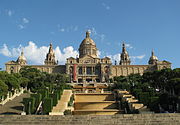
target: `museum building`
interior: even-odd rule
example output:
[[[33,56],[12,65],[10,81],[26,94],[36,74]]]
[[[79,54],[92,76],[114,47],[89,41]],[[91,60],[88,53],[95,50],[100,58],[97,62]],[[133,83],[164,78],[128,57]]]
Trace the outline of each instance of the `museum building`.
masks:
[[[91,39],[89,30],[88,32],[87,30],[85,39],[82,41],[79,47],[79,57],[73,58],[74,57],[67,58],[65,65],[58,65],[58,62],[55,57],[55,53],[54,53],[52,44],[51,43],[49,47],[49,51],[47,54],[44,63],[44,65],[28,65],[23,50],[17,60],[18,61],[10,61],[6,63],[5,62],[6,70],[9,73],[18,73],[22,67],[29,66],[33,67],[31,68],[36,68],[42,72],[68,74],[70,77],[70,81],[73,82],[79,83],[90,82],[108,82],[110,78],[112,78],[116,76],[125,76],[138,73],[142,75],[145,72],[160,70],[166,68],[171,68],[171,63],[167,61],[159,61],[157,57],[155,55],[153,50],[152,53],[149,59],[148,64],[149,65],[131,65],[131,61],[128,53],[126,49],[125,43],[122,44],[122,51],[120,55],[120,59],[119,64],[115,63],[116,64],[112,64],[111,60],[109,57],[99,58],[97,54],[98,50],[94,41]]]

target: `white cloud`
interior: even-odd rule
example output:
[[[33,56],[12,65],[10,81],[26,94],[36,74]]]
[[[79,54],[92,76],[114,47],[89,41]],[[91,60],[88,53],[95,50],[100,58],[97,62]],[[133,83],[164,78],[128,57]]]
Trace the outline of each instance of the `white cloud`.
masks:
[[[138,56],[130,56],[130,58],[135,59],[143,59],[145,56],[145,54]]]
[[[55,54],[59,63],[61,64],[65,64],[67,58],[72,57],[76,58],[78,55],[78,51],[74,50],[75,49],[71,46],[69,46],[65,48],[64,48],[62,53],[59,47],[56,47],[55,52]]]
[[[119,62],[120,60],[120,54],[117,54],[113,55],[108,55],[107,57],[111,58],[112,63],[116,62],[115,61]]]
[[[23,17],[21,22],[18,26],[18,27],[20,30],[25,29],[27,25],[29,22],[29,20],[28,19],[24,17],[24,19]]]
[[[94,36],[95,39],[100,39],[101,42],[103,42],[105,38],[105,34],[104,34],[97,32],[97,30],[93,27],[91,28],[89,28],[90,34],[91,32],[92,36]]]
[[[0,49],[0,54],[5,55],[3,56],[14,57],[18,58],[17,57],[19,56],[22,49],[24,50],[24,54],[27,60],[27,61],[31,61],[34,64],[43,64],[47,53],[49,49],[49,46],[44,46],[38,47],[34,42],[30,41],[27,46],[24,46],[24,47],[20,45],[16,48],[9,49],[6,44],[4,44],[2,49]],[[71,57],[75,57],[74,58],[78,55],[78,51],[74,50],[75,49],[71,46],[67,46],[69,47],[64,48],[62,52],[61,51],[58,45],[54,50],[57,61],[58,59],[59,64],[65,64],[67,58]]]
[[[116,60],[117,62],[117,64],[120,60],[120,54],[116,54],[114,55],[108,55],[109,58],[111,58],[113,64]],[[135,63],[137,59],[142,60],[145,56],[145,54],[137,56],[130,56],[131,61],[134,63]]]
[[[100,57],[101,53],[101,51],[97,50],[97,57]]]
[[[0,49],[0,54],[3,54],[5,56],[11,57],[11,52],[9,50],[7,45],[5,44],[3,44],[3,48]]]
[[[25,24],[29,23],[29,20],[27,18],[23,18],[22,20],[24,24]]]
[[[19,24],[18,27],[20,29],[24,29],[26,27],[23,25]]]
[[[7,10],[7,14],[10,18],[11,17],[13,13],[12,10]]]
[[[75,26],[68,26],[64,27],[59,24],[57,26],[59,32],[74,32],[78,30],[78,26],[77,25]]]
[[[127,44],[125,43],[126,48],[132,49],[134,47],[130,44]]]
[[[74,29],[74,31],[77,31],[78,30],[78,26],[75,26]]]
[[[65,30],[66,29],[62,28],[58,30],[61,32],[64,32]]]
[[[102,3],[102,5],[106,10],[110,10],[110,6],[106,5],[108,4]]]

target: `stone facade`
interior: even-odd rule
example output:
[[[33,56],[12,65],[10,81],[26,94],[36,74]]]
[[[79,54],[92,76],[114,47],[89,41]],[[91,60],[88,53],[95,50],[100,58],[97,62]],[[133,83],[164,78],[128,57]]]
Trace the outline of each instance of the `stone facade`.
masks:
[[[49,51],[44,62],[46,64],[42,65],[27,65],[25,56],[24,55],[23,50],[17,61],[10,61],[5,64],[6,66],[6,71],[9,73],[15,73],[19,72],[22,67],[26,66],[30,66],[34,68],[36,68],[43,72],[54,73],[61,73],[68,74],[70,77],[70,81],[73,82],[85,83],[86,82],[108,82],[110,78],[111,78],[115,76],[125,76],[138,73],[142,75],[145,72],[164,69],[165,68],[171,68],[171,63],[167,61],[159,61],[157,57],[155,55],[153,50],[152,54],[149,60],[148,65],[130,65],[131,61],[128,53],[126,49],[125,43],[123,43],[122,48],[122,52],[120,56],[120,60],[119,65],[113,65],[110,58],[109,57],[99,58],[97,52],[98,50],[94,41],[91,39],[89,30],[88,32],[87,30],[85,39],[81,42],[79,49],[79,57],[73,58],[74,57],[67,58],[66,64],[64,65],[58,65],[58,61],[56,61],[55,57],[55,53],[54,53],[52,44],[50,44]]]

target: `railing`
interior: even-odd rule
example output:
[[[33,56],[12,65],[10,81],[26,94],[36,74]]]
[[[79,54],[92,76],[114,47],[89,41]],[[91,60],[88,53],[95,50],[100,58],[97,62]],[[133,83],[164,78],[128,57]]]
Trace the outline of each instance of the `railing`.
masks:
[[[36,114],[39,112],[42,107],[42,101],[41,101],[35,113]]]
[[[22,95],[25,89],[24,88],[20,88],[18,91],[18,89],[14,90],[14,93],[10,92],[8,92],[6,96],[2,96],[0,97],[1,101],[0,100],[0,105],[3,105],[9,101],[14,99],[16,97],[21,95],[21,93]],[[6,98],[5,99],[5,97],[6,97]]]

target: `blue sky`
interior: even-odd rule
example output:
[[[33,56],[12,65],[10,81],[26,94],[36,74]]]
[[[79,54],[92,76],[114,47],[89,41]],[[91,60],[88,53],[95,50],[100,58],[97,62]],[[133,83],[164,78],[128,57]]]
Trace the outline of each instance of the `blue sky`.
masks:
[[[115,60],[119,61],[118,54],[121,53],[121,45],[123,40],[127,45],[127,49],[132,60],[132,64],[147,64],[152,50],[153,48],[156,56],[161,60],[166,60],[172,62],[172,68],[179,68],[179,61],[180,57],[179,53],[180,39],[180,0],[0,0],[0,67],[4,68],[4,63],[11,60],[16,60],[22,48],[24,49],[26,58],[27,58],[29,64],[42,64],[46,54],[50,42],[52,42],[55,50],[56,56],[61,65],[65,63],[65,58],[72,56],[76,56],[78,53],[78,49],[81,42],[84,39],[86,30],[90,29],[92,33],[91,34],[92,39],[96,42],[97,47],[100,52],[100,57],[108,56],[112,58],[113,62]]]

